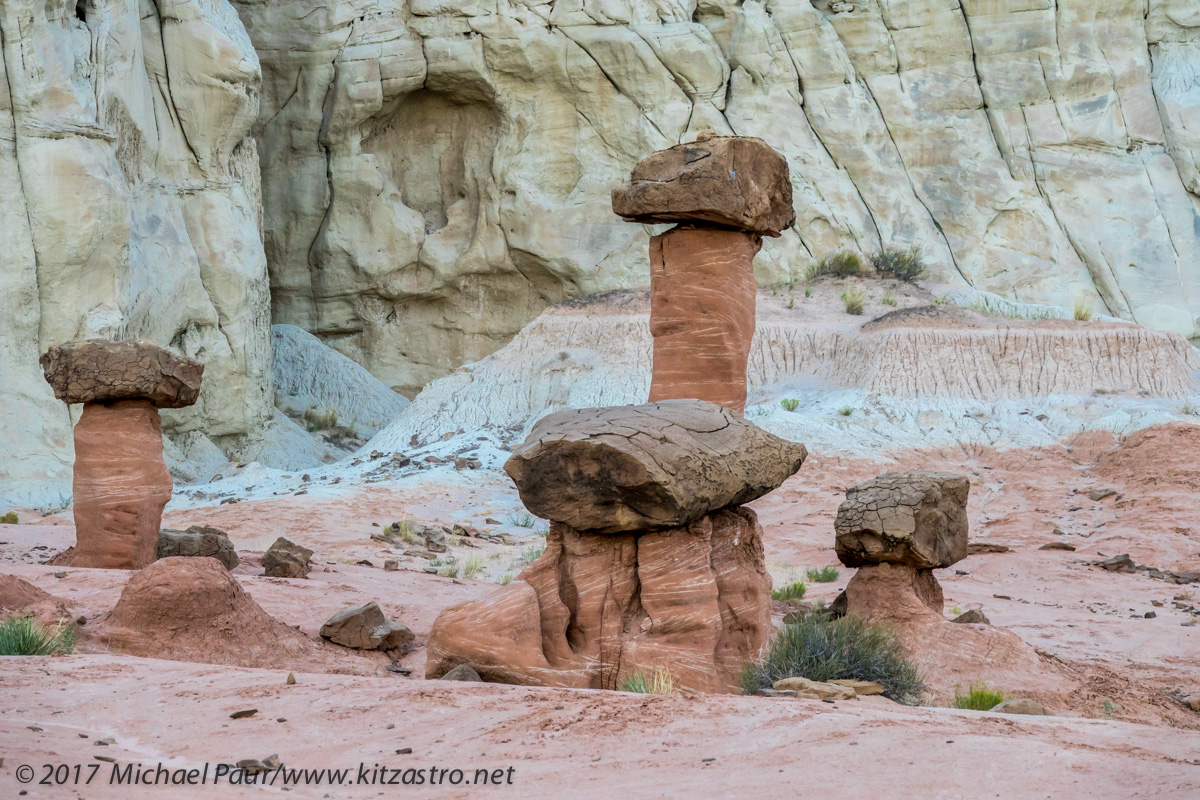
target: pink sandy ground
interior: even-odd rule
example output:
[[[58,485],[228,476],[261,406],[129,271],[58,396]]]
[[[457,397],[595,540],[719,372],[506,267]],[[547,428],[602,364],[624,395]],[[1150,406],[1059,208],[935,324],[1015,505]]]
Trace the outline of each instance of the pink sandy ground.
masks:
[[[1127,552],[1139,563],[1179,571],[1200,571],[1200,427],[1174,424],[1146,430],[1120,443],[1108,434],[1087,434],[1056,447],[1001,451],[980,447],[898,453],[876,463],[816,455],[783,488],[754,504],[765,528],[768,562],[776,573],[833,563],[832,518],[846,486],[890,468],[950,469],[970,474],[972,539],[1011,547],[1010,553],[976,555],[939,574],[949,610],[975,608],[1076,673],[1078,682],[1054,717],[1023,717],[929,707],[906,708],[877,697],[838,703],[682,694],[669,697],[423,681],[423,647],[404,657],[413,678],[387,673],[381,656],[364,658],[375,675],[334,675],[296,670],[297,684],[285,685],[286,672],[142,659],[108,653],[83,630],[79,656],[0,659],[0,795],[59,798],[238,797],[283,790],[273,787],[136,788],[103,786],[112,765],[93,756],[176,767],[279,755],[289,767],[322,768],[373,765],[474,770],[514,767],[512,786],[295,786],[286,797],[470,797],[479,794],[526,798],[757,797],[1038,798],[1200,798],[1200,716],[1171,697],[1200,691],[1200,630],[1176,604],[1200,606],[1200,586],[1175,586],[1138,574],[1112,574],[1079,562]],[[367,556],[378,566],[384,546],[368,538],[402,503],[416,518],[433,520],[456,502],[454,490],[398,491],[377,484],[331,499],[300,497],[170,512],[167,525],[210,523],[228,530],[246,561],[234,574],[267,612],[315,638],[321,623],[337,610],[372,599],[424,639],[440,608],[494,591],[492,583],[346,564]],[[74,539],[68,516],[0,528],[0,571],[27,578],[97,624],[120,594],[128,573],[26,564],[35,545],[59,551]],[[260,577],[254,555],[281,533],[316,549],[321,566],[305,581]],[[100,764],[97,782],[75,788],[17,784],[16,767],[47,763]],[[809,585],[809,598],[832,600],[851,575],[844,569],[835,583]],[[492,514],[502,501],[480,495],[466,497]],[[1072,543],[1077,552],[1037,550],[1055,539]],[[1030,685],[1001,686],[1012,694],[1042,690],[1032,675]],[[1119,495],[1091,502],[1091,488],[1113,488]],[[255,717],[231,721],[230,712],[258,707]],[[111,736],[116,743],[103,749],[92,741]]]

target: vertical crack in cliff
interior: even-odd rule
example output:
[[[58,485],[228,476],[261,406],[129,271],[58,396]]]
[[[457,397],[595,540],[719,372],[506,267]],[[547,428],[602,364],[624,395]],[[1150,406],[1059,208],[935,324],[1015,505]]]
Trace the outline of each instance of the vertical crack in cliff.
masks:
[[[21,199],[28,229],[30,250],[33,256],[35,275],[40,274],[40,259],[34,236],[34,222],[28,198],[26,177],[21,166],[19,125],[17,117],[16,99],[21,92],[22,87],[14,83],[13,67],[8,58],[8,36],[5,32],[4,20],[0,17],[0,57],[3,61],[4,72],[9,98],[9,108],[13,134],[13,160],[20,186]],[[38,325],[39,333],[39,352],[42,336],[41,328],[43,316],[40,310],[39,301]],[[20,20],[16,19],[18,34],[14,47],[20,50]],[[0,14],[12,7],[0,3]],[[68,409],[68,424],[73,425]],[[20,64],[22,71],[24,75],[24,66]]]
[[[166,86],[159,86],[170,111],[174,123],[180,132],[184,142],[201,172],[204,173],[204,166],[190,140],[185,126],[182,121],[173,94],[171,86],[171,67],[164,37],[165,31],[165,23],[159,8],[160,0],[155,0],[154,6],[160,32],[159,43],[161,48],[163,68],[164,72],[163,77],[166,82]]]

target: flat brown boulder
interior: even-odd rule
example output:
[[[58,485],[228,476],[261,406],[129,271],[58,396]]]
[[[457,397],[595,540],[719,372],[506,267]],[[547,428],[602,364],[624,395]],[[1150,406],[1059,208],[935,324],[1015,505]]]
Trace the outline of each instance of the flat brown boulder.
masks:
[[[525,443],[515,449],[504,468],[517,486],[522,502],[533,514],[587,532],[608,534],[683,526],[721,508],[747,503],[772,491],[800,468],[807,455],[806,447],[772,435],[731,410],[698,400],[673,400],[643,405],[569,410],[548,415],[536,424]]]
[[[636,165],[628,182],[612,192],[613,211],[628,221],[646,223],[703,222],[776,237],[796,222],[788,165],[785,158],[760,139],[749,137],[713,137],[651,153]]]
[[[401,647],[414,639],[414,633],[402,624],[387,619],[375,600],[364,605],[345,609],[333,615],[321,628],[320,635],[324,638],[350,648],[370,650],[387,650]]]
[[[194,525],[185,530],[165,529],[160,530],[157,546],[157,555],[158,559],[176,556],[187,557],[213,557],[231,571],[239,564],[239,558],[232,543],[225,532],[210,526]]]
[[[946,568],[968,555],[968,521],[966,511],[969,482],[967,477],[943,472],[915,471],[911,472],[890,472],[849,488],[837,513],[835,550],[842,563],[850,567],[885,563],[902,564],[921,569]]]
[[[69,342],[51,348],[39,358],[45,375],[58,399],[68,404],[85,403],[100,403],[133,398],[144,398],[159,408],[180,408],[195,404],[199,392],[204,368],[202,363],[176,354],[147,341],[117,341],[93,339]]]
[[[654,532],[601,535],[580,532],[560,523],[552,523],[544,554],[515,580],[488,597],[444,609],[433,625],[427,647],[426,678],[446,677],[462,664],[469,664],[485,682],[584,688],[619,689],[628,681],[666,669],[676,687],[708,692],[738,692],[742,667],[758,655],[771,633],[770,578],[765,569],[760,527],[752,510],[734,507],[705,516],[684,527]]]

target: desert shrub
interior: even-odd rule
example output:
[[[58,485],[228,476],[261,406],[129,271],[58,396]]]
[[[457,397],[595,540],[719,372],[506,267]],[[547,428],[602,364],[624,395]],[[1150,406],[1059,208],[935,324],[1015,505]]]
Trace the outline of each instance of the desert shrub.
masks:
[[[509,574],[505,573],[507,574],[502,575],[498,583],[501,586],[505,586],[512,582],[513,578],[513,574]]]
[[[896,296],[891,290],[885,291],[880,300],[880,303],[886,305],[894,307],[897,306],[898,302]]]
[[[828,565],[818,568],[814,568],[806,570],[806,575],[809,580],[816,583],[828,583],[836,581],[839,575],[839,571],[835,566]]]
[[[519,560],[522,565],[530,565],[544,554],[545,548],[545,544],[538,544],[525,549],[522,554]]]
[[[0,516],[0,524],[18,524],[19,520],[17,512],[13,511],[10,511]]]
[[[631,675],[622,679],[619,684],[619,691],[643,694],[672,694],[675,690],[673,677],[667,669],[660,667],[655,669],[648,675],[642,671],[636,671]]]
[[[326,430],[336,427],[338,422],[338,413],[335,409],[323,410],[315,406],[309,406],[305,411],[303,416],[309,432],[313,432],[319,430]]]
[[[53,628],[46,626],[29,616],[15,616],[0,622],[0,656],[36,656],[60,654],[68,654],[73,650],[75,642],[75,631],[72,626],[61,624]]]
[[[830,256],[826,256],[806,272],[806,278],[810,280],[823,276],[844,277],[859,276],[863,270],[862,262],[858,254],[850,251],[841,251]]]
[[[1181,408],[1181,414],[1189,416],[1200,416],[1200,405],[1190,400],[1184,402]]]
[[[483,560],[478,556],[470,556],[464,563],[462,567],[462,576],[469,580],[475,579],[483,569]]]
[[[786,677],[803,677],[816,681],[843,679],[874,681],[884,686],[886,697],[901,703],[916,704],[924,688],[923,680],[917,667],[906,655],[894,634],[888,629],[853,616],[833,618],[823,610],[814,610],[788,625],[777,635],[764,657],[747,665],[740,680],[745,694],[754,694]]]
[[[1090,303],[1082,299],[1076,299],[1074,302],[1073,313],[1074,319],[1078,321],[1091,321],[1094,312]]]
[[[987,711],[1004,701],[1004,696],[1001,691],[992,689],[985,683],[971,685],[965,695],[956,690],[954,703],[955,708],[968,710]]]
[[[854,410],[852,407],[847,406],[840,409],[838,413],[843,416],[847,417],[851,416]]]
[[[872,266],[876,272],[882,276],[892,277],[902,281],[911,282],[917,280],[925,274],[926,268],[916,247],[906,250],[886,249],[877,253],[871,257]]]
[[[860,289],[854,288],[849,288],[842,293],[841,298],[843,301],[846,313],[854,315],[859,315],[863,314],[864,304],[863,306],[864,297],[863,293]]]
[[[789,412],[794,412],[799,404],[799,400],[795,398],[786,398],[780,401],[780,404],[783,409]]]
[[[772,599],[784,602],[796,601],[802,599],[806,592],[806,586],[803,581],[794,581],[796,582],[772,590]]]
[[[519,527],[530,528],[534,527],[536,519],[533,515],[527,512],[519,512],[509,515],[508,520],[510,524]]]

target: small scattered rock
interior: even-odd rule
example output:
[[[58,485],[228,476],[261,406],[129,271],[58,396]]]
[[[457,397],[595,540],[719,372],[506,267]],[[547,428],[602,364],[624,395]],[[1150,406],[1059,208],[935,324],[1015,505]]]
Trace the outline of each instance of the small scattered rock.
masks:
[[[96,760],[108,763],[116,763],[116,758],[114,757],[102,755],[95,755],[92,757]]]
[[[793,698],[797,697],[797,691],[793,690],[778,690],[771,688],[763,688],[758,691],[758,696],[767,697],[782,697]]]
[[[265,574],[270,577],[293,578],[306,578],[311,570],[310,560],[313,554],[312,550],[296,544],[280,536],[265,553],[262,560]]]
[[[230,719],[236,719],[247,718],[253,716],[257,713],[258,709],[254,708],[250,709],[246,709],[234,712],[230,714]]]
[[[1099,501],[1111,496],[1117,494],[1116,489],[1106,488],[1099,488],[1089,491],[1088,496],[1091,501]]]
[[[396,754],[412,754],[412,747],[406,747],[404,748],[400,748],[395,751]]]
[[[394,664],[388,664],[385,669],[390,672],[406,676],[411,675],[412,669]]]
[[[442,676],[442,680],[477,682],[482,682],[482,679],[477,672],[468,664],[463,663],[457,666],[447,672]]]
[[[296,684],[296,679],[294,673],[290,672],[289,673],[285,681],[286,685],[292,685]]]
[[[1148,611],[1143,615],[1145,619],[1149,619],[1156,618],[1156,612],[1152,611]]]
[[[1066,542],[1055,541],[1043,545],[1038,548],[1039,550],[1056,551],[1069,551],[1074,552],[1076,547]]]
[[[992,712],[999,713],[1025,715],[1050,715],[1049,711],[1039,703],[1031,699],[1023,698],[1014,698],[1002,702],[991,709]]]
[[[1127,553],[1100,561],[1092,562],[1094,565],[1099,566],[1107,571],[1128,573],[1136,571],[1136,564]]]
[[[383,564],[383,569],[386,571],[399,571],[399,562],[391,559],[386,559]]]
[[[1009,553],[1013,551],[1007,546],[988,542],[973,542],[968,544],[968,555]]]
[[[500,521],[490,517],[486,517],[484,521],[485,524],[492,525],[499,525],[503,524]]]
[[[1182,702],[1193,711],[1200,712],[1200,692],[1196,692],[1189,696],[1182,698]]]
[[[99,746],[107,746],[115,744],[116,740],[112,737],[105,737],[105,738],[94,741],[94,745]]]
[[[386,619],[377,602],[372,601],[362,606],[347,608],[337,613],[324,624],[320,631],[320,636],[343,646],[359,649],[370,650],[378,649],[387,650],[400,647],[412,641],[415,637],[412,631],[402,624]]]
[[[971,609],[956,617],[951,621],[955,623],[974,624],[991,624],[985,613],[978,609]]]

